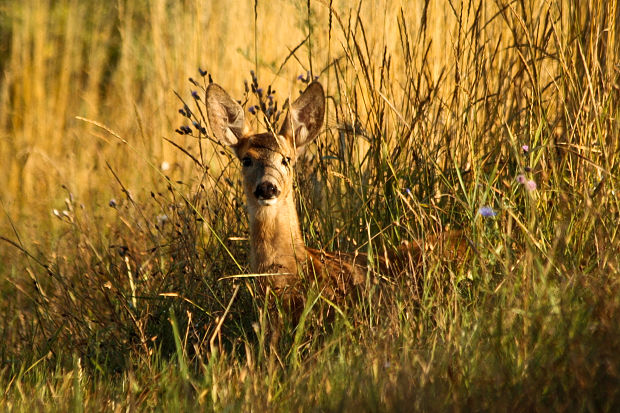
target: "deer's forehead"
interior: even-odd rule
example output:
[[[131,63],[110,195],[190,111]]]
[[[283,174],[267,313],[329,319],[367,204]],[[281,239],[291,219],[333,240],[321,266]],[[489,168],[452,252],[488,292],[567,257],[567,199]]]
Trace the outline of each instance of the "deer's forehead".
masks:
[[[288,142],[284,137],[280,136],[277,137],[269,133],[265,133],[251,136],[243,140],[238,150],[239,156],[250,156],[256,158],[264,158],[273,156],[277,154],[284,156],[290,156],[291,150],[290,144]]]

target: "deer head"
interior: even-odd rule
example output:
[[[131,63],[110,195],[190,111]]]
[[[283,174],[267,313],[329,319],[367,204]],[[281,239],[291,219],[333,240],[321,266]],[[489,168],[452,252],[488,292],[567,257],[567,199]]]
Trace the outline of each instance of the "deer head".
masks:
[[[243,183],[249,209],[254,210],[261,208],[276,206],[280,200],[292,197],[293,179],[293,170],[297,157],[306,145],[317,136],[323,122],[325,106],[324,91],[319,82],[313,82],[292,104],[279,134],[270,132],[254,134],[249,134],[246,126],[243,108],[235,101],[219,86],[215,84],[209,85],[206,94],[208,119],[216,139],[221,143],[231,147],[242,164]]]

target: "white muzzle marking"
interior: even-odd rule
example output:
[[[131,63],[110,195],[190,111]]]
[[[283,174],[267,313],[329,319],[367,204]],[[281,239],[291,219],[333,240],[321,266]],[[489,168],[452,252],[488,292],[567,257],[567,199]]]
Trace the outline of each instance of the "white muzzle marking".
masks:
[[[258,201],[259,205],[264,206],[271,206],[276,204],[278,199],[276,198],[271,198],[269,199],[258,199]]]

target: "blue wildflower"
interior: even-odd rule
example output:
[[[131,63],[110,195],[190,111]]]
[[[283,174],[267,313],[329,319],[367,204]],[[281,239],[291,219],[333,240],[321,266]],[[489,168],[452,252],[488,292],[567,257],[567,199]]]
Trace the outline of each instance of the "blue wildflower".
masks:
[[[496,213],[491,207],[485,206],[483,206],[479,208],[478,212],[481,216],[486,217],[493,217],[497,215],[497,211]]]

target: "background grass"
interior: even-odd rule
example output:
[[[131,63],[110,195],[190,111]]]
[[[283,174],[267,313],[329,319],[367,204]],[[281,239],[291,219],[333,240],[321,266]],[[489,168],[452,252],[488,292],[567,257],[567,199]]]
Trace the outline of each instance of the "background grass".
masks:
[[[325,410],[329,411],[494,410],[617,411],[620,407],[620,302],[618,272],[619,21],[617,1],[421,1],[399,2],[280,1],[244,3],[155,1],[24,1],[7,1],[0,5],[0,154],[5,180],[0,193],[3,217],[0,221],[0,409],[5,410],[147,410],[158,406],[173,410]],[[333,307],[312,290],[304,322],[287,324],[277,349],[267,346],[268,317],[251,278],[224,278],[247,272],[247,226],[237,166],[230,153],[212,142],[204,118],[204,88],[211,77],[245,105],[260,107],[250,124],[258,129],[317,75],[328,93],[326,129],[298,165],[297,189],[303,229],[309,246],[380,254],[405,239],[419,239],[447,229],[463,229],[471,245],[462,262],[452,262],[430,251],[408,280],[384,280],[371,270],[369,284],[356,302]],[[279,106],[270,114],[268,92]],[[483,206],[492,208],[496,216],[480,215]]]

